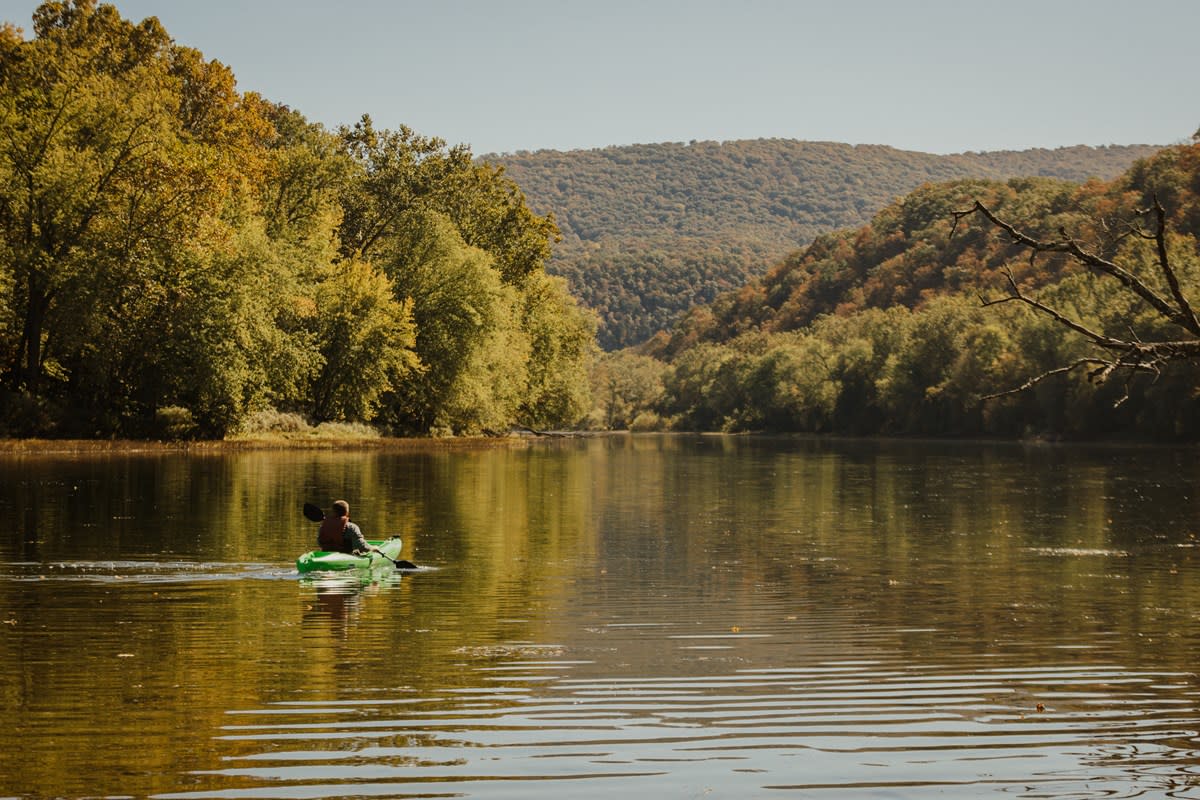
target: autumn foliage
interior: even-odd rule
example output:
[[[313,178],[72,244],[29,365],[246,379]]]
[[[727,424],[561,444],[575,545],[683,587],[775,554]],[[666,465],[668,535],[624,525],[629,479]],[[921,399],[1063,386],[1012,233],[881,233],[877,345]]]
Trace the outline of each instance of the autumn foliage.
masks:
[[[654,338],[640,352],[660,359],[664,391],[654,410],[668,425],[688,429],[908,434],[1079,437],[1131,435],[1170,439],[1200,437],[1199,365],[1185,359],[1156,375],[1097,385],[1081,374],[1059,376],[1017,395],[982,401],[1086,354],[1088,341],[1030,308],[982,303],[1005,292],[1009,274],[1020,289],[1096,329],[1131,331],[1136,338],[1169,335],[1160,316],[1117,284],[1062,253],[1031,254],[986,224],[960,225],[953,235],[955,212],[978,201],[1032,236],[1054,239],[1065,232],[1154,285],[1162,284],[1153,238],[1129,235],[1156,199],[1165,208],[1166,245],[1184,292],[1200,291],[1200,144],[1170,148],[1139,162],[1114,181],[1077,184],[1056,179],[968,180],[926,185],[885,207],[865,226],[822,235],[748,284],[688,313],[670,334]]]

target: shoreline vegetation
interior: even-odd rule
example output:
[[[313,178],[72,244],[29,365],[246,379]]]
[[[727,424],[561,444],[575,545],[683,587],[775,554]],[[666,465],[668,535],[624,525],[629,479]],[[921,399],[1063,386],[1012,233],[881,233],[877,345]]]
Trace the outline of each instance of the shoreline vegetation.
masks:
[[[669,335],[659,336],[632,352],[606,353],[600,366],[608,372],[607,423],[612,427],[662,421],[679,429],[804,431],[864,435],[978,436],[1071,441],[1137,438],[1150,442],[1200,442],[1200,329],[1187,298],[1200,296],[1200,137],[1197,130],[1193,144],[1166,148],[1111,182],[1072,183],[1040,178],[929,184],[886,207],[865,227],[822,236],[760,278],[686,314]],[[992,215],[983,221],[965,219],[980,207]]]
[[[366,437],[353,439],[278,437],[232,438],[216,440],[59,439],[0,439],[0,455],[70,455],[116,453],[138,454],[149,453],[220,454],[230,452],[264,450],[333,450],[337,449],[392,450],[480,449],[521,445],[533,441],[534,437],[510,435],[497,437],[479,436],[453,437]]]
[[[309,451],[332,450],[399,451],[479,450],[530,446],[570,439],[637,437],[696,437],[771,438],[783,441],[881,443],[900,445],[925,442],[949,445],[975,445],[1030,447],[1192,449],[1200,446],[1200,442],[1149,440],[1129,435],[1078,439],[1032,435],[1018,438],[997,436],[859,435],[829,433],[751,431],[683,431],[579,430],[546,432],[515,428],[503,433],[448,437],[402,437],[381,435],[343,438],[270,434],[234,437],[219,440],[79,439],[0,438],[0,456],[57,456],[117,454],[148,454],[224,455],[229,453],[261,451]]]
[[[342,423],[324,423],[314,426],[300,421],[285,428],[247,430],[218,439],[205,439],[182,436],[155,438],[60,438],[16,437],[0,438],[0,455],[115,453],[217,453],[259,450],[332,450],[336,449],[399,450],[483,449],[518,446],[537,441],[610,435],[626,435],[628,431],[537,430],[526,426],[515,425],[502,431],[486,430],[476,434],[452,436],[402,436],[386,435],[367,425]],[[276,415],[272,417],[299,420],[296,415]]]

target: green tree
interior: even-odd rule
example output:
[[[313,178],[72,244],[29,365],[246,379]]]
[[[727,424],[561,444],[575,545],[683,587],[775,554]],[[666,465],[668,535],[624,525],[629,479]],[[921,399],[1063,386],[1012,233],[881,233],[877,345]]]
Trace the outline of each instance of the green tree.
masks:
[[[375,420],[406,432],[471,431],[514,424],[562,425],[580,418],[588,404],[586,373],[594,342],[594,321],[542,267],[557,232],[553,217],[536,215],[501,168],[474,162],[468,150],[409,130],[377,131],[368,118],[332,134],[290,109],[238,91],[231,70],[175,43],[153,17],[135,25],[95,0],[46,1],[34,12],[34,36],[28,40],[9,24],[0,29],[0,422],[12,429],[15,409],[33,408],[40,417],[20,432],[154,434],[154,419],[164,415],[203,435],[220,436],[250,412],[267,407],[311,413],[320,419]]]
[[[538,271],[527,275],[519,284],[521,295],[520,328],[529,341],[529,357],[526,371],[527,380],[518,414],[520,421],[531,427],[554,427],[574,425],[586,415],[591,396],[588,375],[595,348],[595,316],[582,308],[569,293],[565,281]]]
[[[878,382],[890,357],[902,346],[907,329],[907,321],[911,311],[898,306],[885,309],[866,309],[853,315],[820,317],[809,330],[814,338],[830,345],[830,375],[838,389],[832,424],[833,430],[858,434],[876,434],[884,429],[886,418],[881,402]]]
[[[339,195],[343,214],[337,233],[343,257],[355,256],[375,262],[392,278],[398,298],[411,298],[417,335],[415,348],[426,370],[391,392],[381,419],[397,430],[462,432],[505,427],[521,421],[528,425],[564,424],[580,418],[587,406],[586,370],[594,334],[589,318],[570,298],[561,282],[549,280],[540,268],[556,230],[553,219],[532,214],[519,191],[498,169],[472,163],[466,147],[447,148],[440,139],[423,137],[404,127],[397,131],[378,131],[366,116],[354,127],[340,131],[341,147],[353,168]]]
[[[525,381],[529,343],[511,335],[517,327],[517,297],[515,289],[504,285],[486,252],[466,245],[448,218],[435,212],[410,211],[397,218],[397,233],[378,244],[378,262],[390,277],[397,297],[411,300],[416,332],[415,350],[425,368],[395,388],[384,412],[384,420],[398,430],[424,433],[434,429],[458,432],[511,422]]]
[[[664,406],[668,413],[678,418],[677,427],[689,430],[721,430],[734,408],[727,395],[731,375],[740,356],[730,346],[702,343],[683,353],[672,362],[664,377]]]
[[[827,432],[831,430],[834,411],[842,387],[833,374],[832,348],[829,343],[810,335],[785,334],[776,338],[762,355],[756,359],[748,381],[746,406],[755,413],[748,417],[752,428],[776,431]]]
[[[354,165],[341,146],[341,140],[318,124],[310,123],[298,112],[281,105],[267,107],[266,112],[275,132],[267,144],[266,173],[259,195],[259,205],[270,236],[277,241],[324,247],[330,242],[342,217],[341,196],[354,171]],[[321,260],[332,258],[334,253],[321,253]]]
[[[223,246],[229,227],[222,215],[236,207],[256,169],[252,151],[264,127],[255,107],[232,93],[232,77],[219,65],[206,64],[193,53],[175,47],[155,19],[135,25],[123,20],[112,6],[80,1],[43,4],[34,14],[34,38],[27,41],[8,30],[0,39],[0,229],[11,272],[13,334],[6,341],[4,381],[9,388],[44,394],[47,375],[56,394],[73,396],[95,406],[92,375],[129,373],[121,368],[93,371],[96,332],[116,325],[111,338],[132,344],[139,341],[136,325],[165,311],[145,307],[157,300],[170,301],[171,269],[186,269],[190,259],[179,254]],[[124,350],[103,356],[116,364],[136,356]],[[129,397],[124,390],[101,393],[100,398]]]
[[[471,170],[470,152],[464,145],[446,149],[444,141],[435,137],[423,137],[404,125],[395,131],[377,130],[366,114],[354,127],[340,129],[341,146],[358,170],[343,189],[341,200],[343,218],[338,232],[343,255],[371,259],[379,248],[387,246],[388,237],[402,233],[401,221],[409,211],[430,208],[432,197],[455,173]]]
[[[540,271],[551,254],[551,244],[560,238],[553,215],[539,216],[530,209],[520,188],[505,176],[503,169],[484,163],[450,169],[436,192],[433,205],[453,220],[467,244],[483,249],[493,257],[496,267],[506,282],[515,284]]]
[[[421,373],[422,365],[414,350],[416,339],[411,300],[397,300],[388,277],[365,262],[349,259],[339,264],[334,273],[321,286],[318,319],[320,353],[324,362],[312,388],[312,411],[317,420],[371,421],[385,394]]]
[[[668,365],[656,359],[627,350],[602,354],[597,360],[591,374],[591,389],[595,407],[591,414],[591,426],[607,430],[627,430],[640,414],[658,412],[664,395],[664,375]]]

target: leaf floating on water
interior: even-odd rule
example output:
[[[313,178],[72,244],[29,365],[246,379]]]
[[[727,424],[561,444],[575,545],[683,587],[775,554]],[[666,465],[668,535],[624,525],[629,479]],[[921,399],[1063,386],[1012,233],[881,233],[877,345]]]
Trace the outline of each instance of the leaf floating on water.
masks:
[[[732,633],[740,633],[741,630],[740,626],[732,626],[730,629]]]
[[[1036,711],[1039,713],[1044,713],[1045,709],[1045,707],[1043,703],[1040,702],[1036,704]]]

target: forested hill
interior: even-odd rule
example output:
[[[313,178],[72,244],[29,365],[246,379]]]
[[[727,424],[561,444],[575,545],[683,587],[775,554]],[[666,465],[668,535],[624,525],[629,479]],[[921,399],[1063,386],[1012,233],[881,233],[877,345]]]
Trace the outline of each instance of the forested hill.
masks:
[[[609,350],[635,344],[664,329],[685,310],[743,284],[824,231],[862,225],[889,202],[923,184],[966,177],[997,178],[1044,176],[1080,181],[1095,177],[1109,180],[1159,148],[1146,145],[1068,148],[946,155],[919,153],[884,146],[771,139],[742,141],[651,144],[568,152],[544,151],[485,156],[481,159],[504,167],[538,214],[553,213],[564,236],[546,270],[567,277],[575,294],[601,315],[600,344]]]
[[[767,274],[688,312],[669,334],[658,334],[644,346],[604,354],[593,372],[593,424],[607,428],[797,432],[863,435],[980,436],[1072,438],[1123,437],[1200,441],[1200,327],[1194,319],[1200,293],[1200,131],[1192,144],[1165,148],[1110,181],[1072,182],[1054,178],[966,179],[926,185],[888,204],[865,225],[826,233],[779,262]]]

